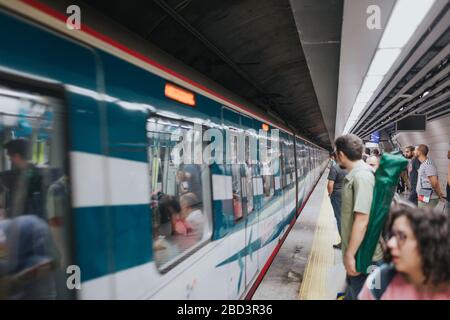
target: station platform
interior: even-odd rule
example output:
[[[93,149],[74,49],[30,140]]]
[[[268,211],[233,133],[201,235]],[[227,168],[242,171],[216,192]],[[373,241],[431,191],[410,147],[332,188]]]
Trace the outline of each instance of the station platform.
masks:
[[[253,296],[253,300],[335,300],[339,292],[345,291],[345,271],[342,261],[341,251],[333,248],[333,244],[340,242],[332,207],[326,189],[328,168],[323,174],[309,198],[299,217],[290,232],[261,283]]]

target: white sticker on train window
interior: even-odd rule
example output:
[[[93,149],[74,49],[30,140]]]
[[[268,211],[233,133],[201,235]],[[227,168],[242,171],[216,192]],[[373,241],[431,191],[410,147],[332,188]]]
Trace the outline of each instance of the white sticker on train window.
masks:
[[[247,197],[247,193],[246,182],[247,181],[245,177],[242,177],[241,179],[241,183],[242,189],[241,187],[242,193],[242,197]]]
[[[253,191],[255,196],[263,194],[263,189],[262,178],[260,177],[258,177],[253,179]]]
[[[227,200],[232,199],[232,178],[231,176],[219,175],[212,175],[213,198],[213,200]]]
[[[280,178],[279,176],[275,176],[275,190],[279,190],[280,188]]]

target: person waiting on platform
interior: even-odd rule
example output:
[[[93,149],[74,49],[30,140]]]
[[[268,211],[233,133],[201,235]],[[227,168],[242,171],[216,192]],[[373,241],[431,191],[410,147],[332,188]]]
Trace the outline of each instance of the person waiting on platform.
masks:
[[[337,228],[340,236],[341,234],[341,193],[343,181],[347,173],[347,171],[339,164],[335,163],[330,169],[328,177],[327,189],[333,209],[335,217],[337,224]],[[341,249],[341,243],[332,246],[336,249]],[[332,157],[335,158],[335,154],[333,152]]]
[[[444,195],[440,188],[437,169],[432,160],[428,156],[429,149],[426,145],[422,144],[417,147],[417,156],[421,164],[418,171],[418,180],[416,190],[418,197],[418,208],[428,207],[433,208],[438,204],[440,199],[442,200],[444,199]]]
[[[375,171],[378,169],[379,165],[379,161],[380,161],[378,157],[374,155],[368,157],[366,161],[366,162],[369,166],[373,168],[374,172]]]
[[[407,206],[403,206],[391,212],[387,225],[387,247],[385,255],[385,261],[392,264],[384,264],[369,276],[358,297],[362,300],[450,300],[450,216],[444,212],[428,209],[420,209]]]
[[[367,277],[367,274],[357,272],[355,256],[365,236],[368,224],[373,197],[373,193],[375,182],[374,174],[372,168],[362,160],[363,148],[363,141],[355,135],[351,134],[347,134],[339,137],[335,140],[336,153],[338,162],[349,171],[344,180],[342,191],[341,222],[341,235],[343,260],[347,275],[347,289],[345,295],[345,300],[355,300],[363,285]],[[375,264],[379,264],[383,257],[380,241],[376,247],[372,260]]]
[[[409,161],[407,169],[410,192],[408,199],[409,201],[413,203],[417,206],[417,193],[416,191],[418,174],[418,170],[420,166],[420,162],[417,157],[416,154],[416,148],[413,146],[408,146],[405,150],[404,154],[407,159],[409,159]]]
[[[374,150],[373,148],[372,155],[378,158],[382,157],[381,156],[379,149],[375,148]]]
[[[450,162],[448,163],[447,180],[446,190],[447,202],[447,210],[449,210],[450,212]],[[447,156],[448,160],[450,160],[450,151],[449,149]]]

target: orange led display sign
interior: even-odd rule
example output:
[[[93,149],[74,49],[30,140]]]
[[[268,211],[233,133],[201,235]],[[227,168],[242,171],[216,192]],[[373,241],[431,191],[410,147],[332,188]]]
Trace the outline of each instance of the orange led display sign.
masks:
[[[194,93],[183,88],[170,83],[166,83],[165,88],[165,96],[178,102],[191,106],[195,106],[196,102],[195,99],[195,95]]]

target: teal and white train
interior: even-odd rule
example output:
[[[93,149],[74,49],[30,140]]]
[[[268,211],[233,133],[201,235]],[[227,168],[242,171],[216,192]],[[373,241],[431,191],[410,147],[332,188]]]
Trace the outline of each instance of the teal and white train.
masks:
[[[55,247],[56,270],[52,270],[57,298],[98,299],[235,299],[251,297],[327,164],[328,152],[297,135],[257,109],[186,67],[168,58],[117,28],[110,31],[84,23],[81,30],[71,30],[66,27],[65,15],[35,0],[12,1],[0,0],[0,143],[25,137],[30,143],[30,159],[41,178],[35,206],[42,208],[40,218],[48,225]],[[278,172],[263,175],[261,163],[175,165],[170,154],[175,142],[170,137],[188,132],[195,124],[205,130],[212,128],[246,137],[246,142],[250,131],[279,129]],[[12,163],[3,151],[0,157],[0,219],[13,220],[22,214],[33,213],[13,211],[9,202],[27,198],[27,186],[7,185]],[[67,266],[78,265],[81,278],[81,289],[67,288]],[[31,264],[28,269],[19,271],[27,282],[41,275]],[[249,154],[247,142],[245,154]]]

